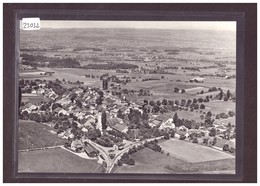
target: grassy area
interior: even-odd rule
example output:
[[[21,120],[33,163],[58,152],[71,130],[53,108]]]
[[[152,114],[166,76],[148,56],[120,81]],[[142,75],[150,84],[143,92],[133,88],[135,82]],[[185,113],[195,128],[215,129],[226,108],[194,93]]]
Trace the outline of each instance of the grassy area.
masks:
[[[203,113],[200,113],[200,110],[195,110],[191,112],[192,111],[185,111],[181,110],[183,111],[178,110],[177,113],[177,114],[180,119],[184,118],[185,119],[189,119],[194,120],[198,122],[201,122],[205,120],[201,120],[200,115],[203,115]],[[170,115],[172,116],[175,114],[173,113]],[[201,111],[204,112],[204,110]]]
[[[218,150],[208,147],[180,140],[175,139],[171,139],[160,143],[160,145],[165,152],[170,153],[170,155],[176,158],[182,159],[184,161],[191,163],[195,163],[202,162],[219,160],[228,159],[234,159],[234,156]]]
[[[180,166],[172,165],[166,166],[165,168],[173,173],[186,174],[230,174],[235,174],[235,159],[222,159],[224,160],[219,160],[211,161],[196,163],[185,163]]]
[[[126,166],[126,165],[119,167],[118,166],[114,173],[170,173],[170,170],[166,169],[165,167],[169,165],[179,165],[179,166],[185,162],[179,159],[157,152],[147,148],[145,148],[129,156],[135,160],[135,165],[133,166]]]
[[[37,123],[33,121],[28,121],[20,120],[19,123],[19,150],[29,149],[54,146],[61,145],[65,144],[65,139],[60,138],[55,134],[51,133],[52,128],[43,124]]]
[[[51,173],[101,173],[103,168],[102,169],[102,165],[98,164],[97,162],[93,160],[89,160],[81,158],[61,148],[56,148],[52,149],[49,149],[33,151],[25,152],[19,152],[18,167],[18,172]]]
[[[214,112],[217,113],[223,112],[227,113],[229,111],[235,111],[236,104],[235,102],[227,101],[223,102],[225,101],[209,101],[211,102],[204,103],[204,105]]]
[[[50,101],[49,99],[42,96],[43,95],[29,94],[22,94],[22,102],[26,103],[29,102],[33,104],[38,104],[42,102],[46,102]]]
[[[195,174],[199,173],[204,174],[220,174],[218,173],[234,174],[235,170],[235,159],[223,159],[219,160],[209,161],[194,163],[190,163],[182,160],[175,157],[169,156],[166,155],[166,152],[163,153],[155,152],[147,148],[145,148],[129,156],[134,159],[136,163],[132,166],[125,165],[120,167],[118,166],[115,168],[114,173],[140,173],[138,174],[146,173],[150,173],[173,174]]]

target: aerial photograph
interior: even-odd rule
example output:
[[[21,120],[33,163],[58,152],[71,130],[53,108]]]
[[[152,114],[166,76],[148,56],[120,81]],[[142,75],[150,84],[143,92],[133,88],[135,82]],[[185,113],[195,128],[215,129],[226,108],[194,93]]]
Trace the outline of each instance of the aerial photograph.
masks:
[[[236,174],[236,22],[228,21],[92,21],[75,21],[41,20],[41,28],[37,30],[26,30],[20,29],[19,88],[20,96],[18,134],[18,173],[97,173],[138,174]]]

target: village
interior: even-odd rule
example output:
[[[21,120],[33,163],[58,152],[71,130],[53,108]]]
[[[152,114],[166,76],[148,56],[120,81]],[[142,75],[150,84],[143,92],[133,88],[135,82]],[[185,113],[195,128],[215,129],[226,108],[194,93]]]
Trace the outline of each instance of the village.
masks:
[[[57,80],[55,82],[37,79],[35,80],[20,80],[20,86],[22,87],[23,97],[20,112],[20,119],[27,120],[31,120],[51,126],[59,137],[68,140],[63,146],[75,153],[85,153],[90,158],[98,159],[104,163],[107,171],[111,171],[114,165],[122,164],[121,159],[133,148],[139,147],[140,150],[145,143],[155,140],[155,145],[158,140],[168,140],[171,138],[182,140],[199,145],[207,146],[213,148],[233,154],[235,153],[235,127],[230,124],[221,124],[218,120],[222,118],[235,117],[233,112],[219,114],[214,120],[211,112],[204,113],[201,123],[193,120],[178,117],[178,110],[199,110],[202,114],[205,107],[202,102],[210,101],[212,98],[208,97],[204,99],[187,101],[180,100],[178,101],[164,100],[160,101],[134,100],[128,100],[128,92],[119,89],[120,94],[112,93],[114,88],[108,85],[108,79],[105,78],[100,81],[102,88],[82,86],[79,82],[75,87],[68,89],[61,86],[64,82]],[[128,161],[122,161],[127,164],[134,164],[134,160]],[[228,96],[221,91],[222,97]],[[232,99],[230,95],[228,99]]]

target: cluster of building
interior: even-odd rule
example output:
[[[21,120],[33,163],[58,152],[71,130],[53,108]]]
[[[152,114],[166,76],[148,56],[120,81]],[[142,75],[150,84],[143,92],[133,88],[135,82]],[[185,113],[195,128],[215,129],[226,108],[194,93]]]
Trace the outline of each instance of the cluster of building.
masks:
[[[47,88],[46,83],[36,85],[40,88],[33,90],[31,94],[40,95],[45,98],[48,99],[51,104],[49,112],[56,116],[68,116],[68,121],[71,123],[76,123],[78,128],[84,133],[94,129],[103,130],[102,125],[102,114],[106,113],[106,122],[107,126],[106,130],[113,130],[124,133],[128,133],[129,127],[125,119],[119,116],[119,112],[123,115],[127,115],[130,113],[130,109],[138,110],[142,115],[144,103],[139,100],[127,102],[123,99],[106,92],[102,96],[102,104],[97,104],[96,100],[100,98],[100,95],[96,89],[88,87],[86,88],[76,87],[71,90],[67,91],[62,95],[58,96],[51,88]],[[184,126],[176,127],[173,121],[173,117],[166,114],[162,114],[148,113],[148,124],[152,127],[156,127],[161,130],[175,129],[176,133],[176,137],[185,136],[187,140],[192,133],[199,133],[203,132],[204,136],[198,139],[198,143],[202,143],[205,137],[209,138],[209,140],[213,140],[209,135],[209,128],[201,127],[198,129],[189,129]],[[37,105],[29,102],[24,106],[22,107],[22,111],[33,112],[40,112],[39,109],[42,103]],[[72,128],[68,128],[59,134],[59,137],[69,139],[74,139]],[[222,125],[217,125],[216,128],[218,132],[218,138],[222,141],[221,135],[226,131],[226,127]],[[52,109],[53,104],[57,104],[60,105],[53,110]],[[71,148],[73,150],[76,142],[71,143],[71,144]],[[145,107],[152,107],[149,105],[145,105]],[[153,108],[144,108],[150,110]],[[75,99],[71,99],[74,95]],[[225,142],[229,143],[228,140]]]

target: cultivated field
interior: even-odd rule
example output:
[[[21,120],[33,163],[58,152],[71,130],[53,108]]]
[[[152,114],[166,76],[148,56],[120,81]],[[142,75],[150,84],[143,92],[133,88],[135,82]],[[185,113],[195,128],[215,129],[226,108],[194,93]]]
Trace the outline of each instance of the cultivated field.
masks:
[[[53,148],[55,149],[50,149],[40,150],[25,152],[19,152],[18,157],[19,155],[18,166],[18,172],[23,172],[46,173],[101,173],[103,168],[100,164],[93,160],[87,160],[79,157],[61,148]]]
[[[169,140],[168,140],[161,143],[160,144],[164,151],[170,153],[171,156],[181,159],[184,161],[191,163],[195,163],[202,162],[219,160],[228,159],[234,159],[234,156],[205,146],[199,145],[184,141],[173,139]]]
[[[64,139],[60,138],[55,134],[51,133],[52,129],[53,131],[54,129],[46,125],[38,123],[31,121],[19,120],[19,150],[29,149],[47,147],[60,145],[64,145],[65,141]]]

